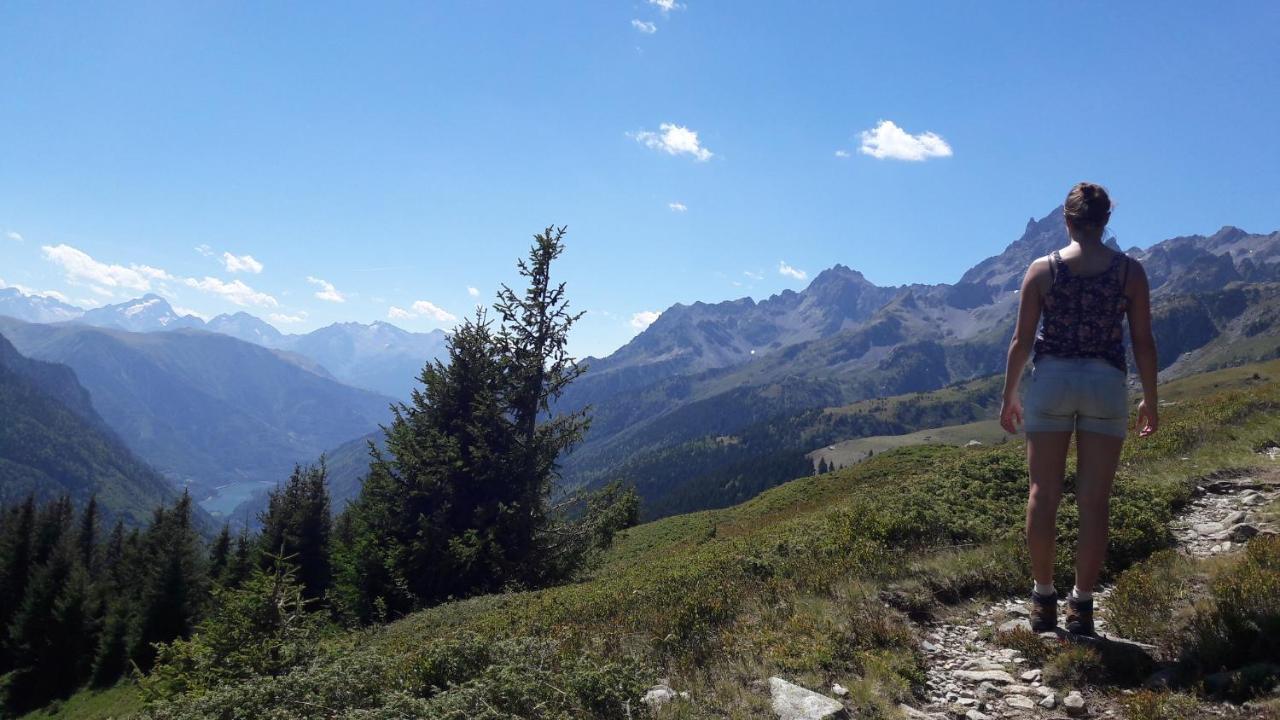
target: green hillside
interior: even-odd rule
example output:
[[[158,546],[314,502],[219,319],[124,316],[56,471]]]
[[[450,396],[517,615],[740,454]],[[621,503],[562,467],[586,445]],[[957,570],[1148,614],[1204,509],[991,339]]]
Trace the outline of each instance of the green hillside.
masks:
[[[75,375],[67,367],[23,358],[4,337],[0,335],[0,506],[12,505],[33,493],[39,501],[68,495],[79,505],[95,496],[104,513],[113,520],[118,518],[135,527],[147,521],[153,508],[176,497],[175,489],[157,473],[133,455],[94,413],[84,389],[76,382]]]
[[[377,630],[335,635],[297,669],[280,677],[229,681],[194,696],[174,696],[151,707],[153,718],[253,717],[275,712],[291,717],[614,718],[646,716],[634,700],[660,677],[692,696],[663,711],[662,717],[767,717],[769,699],[758,683],[775,673],[814,688],[840,682],[852,691],[845,701],[858,717],[897,717],[896,702],[910,700],[923,682],[923,661],[911,617],[944,611],[945,603],[1025,592],[1026,576],[1019,531],[1027,487],[1020,442],[965,448],[927,444],[890,451],[838,472],[795,480],[731,508],[670,517],[625,531],[598,568],[581,582],[534,592],[510,592],[436,606]],[[1112,504],[1113,528],[1106,574],[1111,577],[1172,543],[1168,525],[1175,511],[1189,500],[1197,480],[1228,467],[1238,470],[1273,462],[1258,451],[1280,436],[1280,368],[1272,364],[1189,378],[1166,387],[1169,399],[1159,435],[1127,444]],[[1060,536],[1065,549],[1074,535],[1074,503],[1063,502]]]

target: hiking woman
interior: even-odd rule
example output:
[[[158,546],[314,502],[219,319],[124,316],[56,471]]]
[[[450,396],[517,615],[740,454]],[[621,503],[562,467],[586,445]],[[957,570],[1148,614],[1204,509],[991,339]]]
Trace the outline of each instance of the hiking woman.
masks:
[[[1127,318],[1142,394],[1136,417],[1140,437],[1148,436],[1158,429],[1156,345],[1152,334],[1148,277],[1140,263],[1107,246],[1101,238],[1111,215],[1111,201],[1103,186],[1081,182],[1070,190],[1063,209],[1071,244],[1031,263],[1022,282],[1017,324],[1008,354],[1001,418],[1002,428],[1013,434],[1020,423],[1026,431],[1030,489],[1026,515],[1026,532],[1034,582],[1030,612],[1033,631],[1042,632],[1056,628],[1058,595],[1053,583],[1057,510],[1062,492],[1067,454],[1074,432],[1077,452],[1076,499],[1080,513],[1074,587],[1067,599],[1066,629],[1072,633],[1093,634],[1093,592],[1106,552],[1110,493],[1128,427],[1129,407],[1123,321]],[[1029,358],[1033,364],[1023,403],[1017,397],[1020,380]]]

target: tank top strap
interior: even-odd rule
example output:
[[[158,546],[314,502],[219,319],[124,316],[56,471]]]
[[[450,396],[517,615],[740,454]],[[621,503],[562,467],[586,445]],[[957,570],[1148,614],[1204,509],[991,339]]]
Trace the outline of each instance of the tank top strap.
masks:
[[[1049,262],[1051,273],[1051,283],[1056,283],[1061,273],[1063,262],[1058,250],[1054,250],[1049,257],[1050,262]]]

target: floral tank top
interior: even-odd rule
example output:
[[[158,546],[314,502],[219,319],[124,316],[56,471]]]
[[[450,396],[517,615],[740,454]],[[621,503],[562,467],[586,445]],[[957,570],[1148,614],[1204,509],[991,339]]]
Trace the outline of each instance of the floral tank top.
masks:
[[[1124,320],[1129,303],[1124,291],[1129,271],[1129,257],[1116,251],[1108,268],[1100,274],[1085,276],[1074,275],[1056,250],[1050,255],[1051,287],[1045,298],[1041,323],[1034,346],[1035,357],[1050,356],[1065,358],[1100,358],[1127,373],[1127,367],[1124,343]]]

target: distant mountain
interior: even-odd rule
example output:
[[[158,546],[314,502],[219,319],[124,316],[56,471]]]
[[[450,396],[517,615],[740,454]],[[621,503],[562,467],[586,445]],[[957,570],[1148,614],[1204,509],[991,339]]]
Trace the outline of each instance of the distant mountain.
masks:
[[[587,358],[588,371],[562,398],[561,408],[592,407],[594,419],[585,443],[565,461],[568,484],[594,484],[623,476],[660,494],[678,490],[686,497],[732,501],[736,493],[698,486],[700,477],[715,483],[710,466],[695,459],[705,450],[762,424],[783,435],[799,414],[871,398],[925,391],[1001,371],[1016,307],[1018,286],[1029,262],[1069,243],[1059,207],[1043,218],[1030,220],[1020,238],[964,273],[956,284],[877,287],[854,270],[838,265],[818,275],[803,292],[788,291],[757,303],[748,298],[714,304],[675,305],[632,341],[606,359]],[[1280,233],[1257,235],[1229,226],[1212,235],[1175,238],[1129,253],[1145,263],[1152,281],[1161,368],[1171,374],[1280,356]],[[781,482],[791,463],[776,453],[808,452],[798,437],[756,443],[765,455],[735,454],[749,476],[752,464],[776,468]],[[648,496],[649,506],[671,506],[657,494]]]
[[[254,316],[244,312],[238,312],[233,314],[221,314],[208,321],[205,325],[205,329],[234,337],[238,339],[271,348],[281,348],[285,340],[286,336],[270,324]]]
[[[153,507],[171,501],[177,494],[173,486],[130,452],[95,412],[88,393],[78,382],[73,371],[66,366],[23,358],[8,340],[0,335],[0,505],[10,505],[33,493],[41,501],[67,494],[80,506],[95,496],[106,517],[137,526],[146,523]]]
[[[0,329],[24,355],[70,366],[91,395],[94,407],[130,448],[177,484],[189,484],[199,500],[218,493],[247,497],[286,478],[294,463],[313,461],[323,451],[370,432],[388,420],[391,398],[347,386],[288,361],[274,351],[215,333],[188,329],[169,332],[135,333],[73,324],[45,325],[0,318]],[[229,512],[224,503],[205,504]]]
[[[409,332],[388,323],[377,321],[366,325],[352,322],[333,324],[303,335],[289,335],[277,346],[314,360],[343,382],[406,400],[425,364],[444,354],[447,334],[440,330],[423,333]]]
[[[30,322],[50,323],[76,319],[85,313],[82,309],[49,297],[37,295],[28,295],[15,288],[0,288],[0,316],[7,316]]]
[[[80,322],[90,325],[125,330],[133,332],[144,332],[204,327],[204,321],[194,315],[179,315],[164,298],[154,294],[148,294],[143,297],[121,303],[88,310],[79,318]]]

